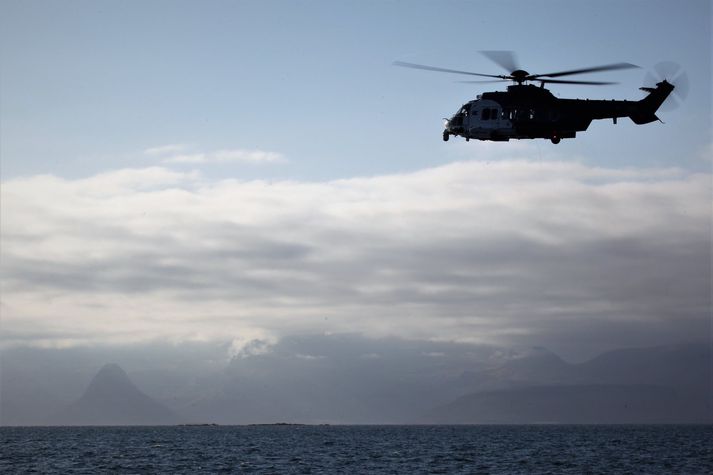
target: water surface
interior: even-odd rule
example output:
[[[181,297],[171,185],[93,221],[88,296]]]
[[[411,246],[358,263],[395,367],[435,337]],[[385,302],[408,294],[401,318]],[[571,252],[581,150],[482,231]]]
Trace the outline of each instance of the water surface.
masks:
[[[690,473],[713,473],[713,426],[216,426],[166,427],[44,427],[0,428],[0,473],[52,472],[67,473],[125,472],[136,473],[162,472],[181,473],[212,472],[265,473],[369,473],[380,474],[411,473],[509,473],[645,473],[649,474]]]

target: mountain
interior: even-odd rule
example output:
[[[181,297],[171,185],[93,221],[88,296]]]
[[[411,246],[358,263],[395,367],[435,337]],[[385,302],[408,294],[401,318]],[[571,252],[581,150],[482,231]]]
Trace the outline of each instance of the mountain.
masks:
[[[511,359],[498,368],[467,374],[461,378],[460,384],[472,390],[447,404],[436,407],[425,415],[421,421],[432,423],[688,423],[713,422],[713,394],[711,366],[711,347],[706,344],[687,344],[662,347],[610,351],[582,364],[568,364],[544,349]]]
[[[107,364],[99,370],[82,396],[59,413],[53,422],[58,425],[169,425],[181,422],[180,418],[165,406],[155,401],[137,388],[129,378],[122,368],[115,364]]]
[[[502,363],[492,368],[479,371],[467,371],[462,374],[456,383],[466,392],[492,391],[525,386],[552,384],[567,384],[577,380],[577,374],[572,365],[562,360],[559,356],[544,348],[534,347],[529,350],[512,354]]]

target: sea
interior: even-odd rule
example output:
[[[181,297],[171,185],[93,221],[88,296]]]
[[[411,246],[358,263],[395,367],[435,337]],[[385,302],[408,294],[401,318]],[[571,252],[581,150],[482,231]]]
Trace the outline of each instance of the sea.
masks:
[[[136,473],[187,473],[336,474],[547,474],[709,474],[713,473],[713,425],[680,425],[642,426],[610,425],[399,426],[255,425],[250,426],[70,427],[1,427],[0,473]]]

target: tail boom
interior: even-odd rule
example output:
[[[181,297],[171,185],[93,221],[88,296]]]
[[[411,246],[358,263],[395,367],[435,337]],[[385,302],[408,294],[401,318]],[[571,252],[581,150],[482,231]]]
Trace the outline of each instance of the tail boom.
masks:
[[[635,110],[629,116],[633,122],[640,125],[645,124],[659,120],[655,113],[674,89],[676,87],[665,80],[658,83],[655,88],[645,87],[639,88],[649,93],[648,96],[637,102]]]

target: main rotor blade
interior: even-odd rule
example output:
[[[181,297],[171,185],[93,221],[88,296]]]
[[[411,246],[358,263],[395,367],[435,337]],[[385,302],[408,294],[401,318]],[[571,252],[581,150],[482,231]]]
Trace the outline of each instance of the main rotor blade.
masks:
[[[478,84],[495,83],[499,83],[507,79],[494,79],[492,80],[484,80],[458,81],[454,81],[458,83],[473,84]]]
[[[495,75],[483,74],[471,72],[429,66],[399,61],[391,63],[396,66],[432,71],[441,72],[461,74],[472,75],[477,76],[497,78],[503,78],[503,76]]]
[[[611,82],[589,81],[583,81],[565,80],[543,79],[536,78],[531,80],[545,83],[568,84],[593,85],[607,85],[620,84],[617,82]]]
[[[518,64],[514,52],[508,51],[502,50],[504,51],[481,51],[481,53],[504,69],[509,73],[521,69]]]
[[[542,77],[557,77],[569,75],[581,74],[594,72],[615,70],[639,68],[639,66],[629,63],[615,63],[613,64],[605,65],[581,69],[558,72],[543,74],[530,75],[529,79],[532,79]]]

